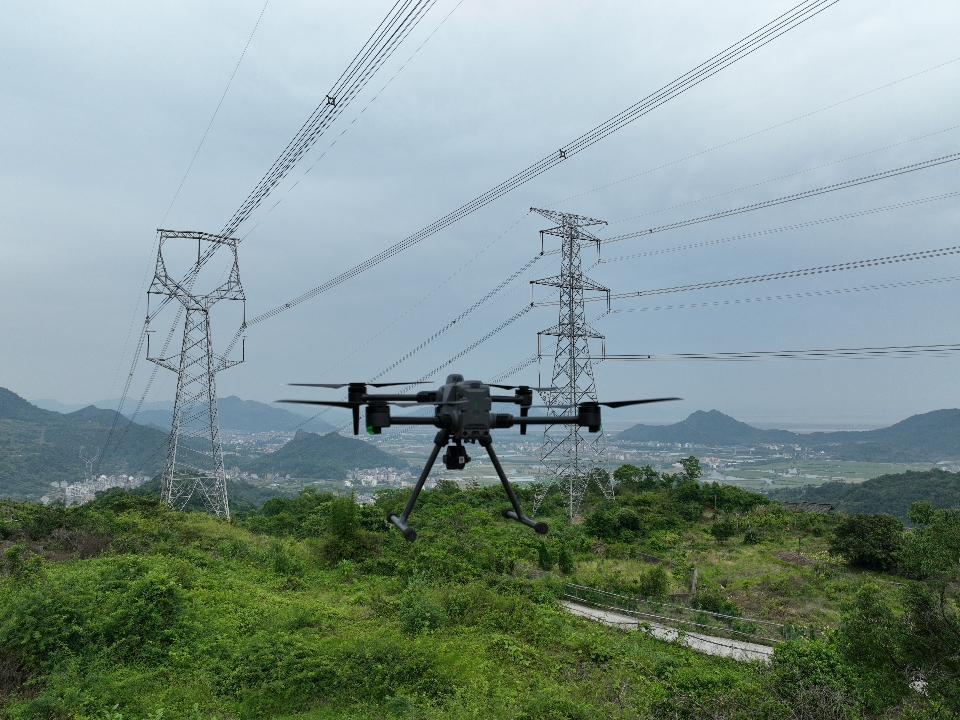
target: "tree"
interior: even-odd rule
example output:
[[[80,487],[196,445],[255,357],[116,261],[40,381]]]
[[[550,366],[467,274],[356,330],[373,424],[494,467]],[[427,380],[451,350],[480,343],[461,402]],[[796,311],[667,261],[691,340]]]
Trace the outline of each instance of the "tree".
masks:
[[[843,557],[851,566],[882,571],[892,570],[897,564],[903,543],[903,524],[896,518],[889,515],[852,515],[846,517],[837,525],[830,546],[832,552]]]
[[[698,458],[694,456],[690,456],[680,461],[683,468],[683,474],[686,479],[697,481],[702,475],[702,469]]]
[[[948,586],[960,579],[960,510],[935,510],[927,503],[917,502],[910,509],[910,519],[918,525],[917,529],[906,537],[900,558],[901,571],[907,576],[925,582],[931,591],[938,597],[941,611],[946,612]]]
[[[640,492],[656,489],[660,483],[659,475],[649,464],[642,467],[626,464],[614,471],[613,478],[619,491]]]

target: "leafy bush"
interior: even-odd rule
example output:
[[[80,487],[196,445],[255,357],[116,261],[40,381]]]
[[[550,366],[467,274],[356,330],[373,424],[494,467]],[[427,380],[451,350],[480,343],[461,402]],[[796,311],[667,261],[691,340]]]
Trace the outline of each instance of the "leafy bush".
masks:
[[[439,628],[448,622],[446,611],[442,603],[434,599],[431,593],[425,588],[410,587],[400,597],[398,612],[402,627],[407,633],[414,634]]]
[[[748,526],[744,532],[743,539],[744,544],[755,545],[763,541],[763,534],[761,530],[753,525]]]
[[[737,527],[735,522],[731,518],[725,517],[713,523],[710,528],[711,535],[719,542],[723,542],[729,539],[735,535],[737,531]]]
[[[542,540],[540,540],[537,545],[537,558],[538,566],[541,570],[548,571],[552,569],[554,562],[550,550],[546,543]]]
[[[840,521],[835,530],[830,546],[832,552],[843,557],[851,566],[883,571],[892,569],[896,566],[903,543],[903,525],[897,518],[887,515],[851,515]]]
[[[669,590],[670,580],[668,573],[661,565],[657,565],[642,575],[639,580],[638,587],[639,594],[645,597],[659,598],[665,596]]]
[[[737,616],[741,614],[740,608],[734,603],[725,597],[719,589],[701,586],[691,602],[692,607],[702,610],[726,615]]]
[[[853,671],[847,664],[838,648],[828,640],[807,641],[795,640],[779,645],[775,649],[772,666],[771,683],[774,691],[792,707],[809,708],[806,717],[843,720],[857,717],[856,677]]]

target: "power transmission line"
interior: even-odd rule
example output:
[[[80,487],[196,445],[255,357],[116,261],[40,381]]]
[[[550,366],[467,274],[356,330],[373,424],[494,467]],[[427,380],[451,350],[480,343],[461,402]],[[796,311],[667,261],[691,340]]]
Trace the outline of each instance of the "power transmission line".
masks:
[[[803,291],[747,298],[737,298],[689,303],[612,309],[603,316],[631,313],[713,308],[718,307],[755,304],[759,303],[862,293],[891,289],[944,284],[960,281],[960,276],[943,277],[884,283],[853,287]]]
[[[412,0],[398,0],[341,75],[330,91],[264,177],[260,181],[225,227],[236,225],[246,219],[295,165],[373,76],[400,43],[419,22],[436,0],[418,0],[411,6]],[[169,302],[169,297],[148,317],[138,343],[120,405],[125,402],[136,366],[143,348],[146,327]],[[217,245],[204,253],[180,282],[187,291],[191,290],[200,268],[216,253]],[[131,426],[151,388],[157,373],[154,367],[127,428]],[[177,316],[166,337],[160,355],[166,353],[182,313],[178,308]],[[108,443],[115,432],[117,417],[107,438]],[[230,353],[237,342],[232,342],[226,353]]]
[[[264,16],[270,0],[265,0],[255,22],[207,124],[180,180],[157,226],[163,227],[187,180],[216,119]],[[105,442],[104,450],[114,434],[138,364],[146,337],[146,326],[142,326],[118,406]],[[152,261],[147,267],[139,286],[142,290],[137,294],[137,299],[124,340],[111,387],[115,386],[117,377],[128,347],[133,328],[137,318],[153,265]],[[156,257],[159,238],[152,246],[151,261]],[[136,412],[138,412],[142,404],[142,398]],[[98,457],[104,456],[102,451]]]
[[[751,361],[769,359],[808,359],[813,360],[833,358],[856,359],[868,359],[880,357],[891,357],[909,358],[925,356],[944,357],[960,351],[960,343],[949,344],[892,346],[848,348],[826,348],[795,350],[701,353],[652,354],[624,354],[606,355],[598,360],[649,362],[647,361],[711,361],[730,362]]]
[[[750,239],[778,233],[799,230],[895,210],[903,209],[955,197],[960,197],[960,190],[944,193],[886,205],[800,222],[782,226],[738,234],[717,239],[688,243],[667,248],[648,250],[632,254],[600,259],[597,264],[610,263],[644,257],[649,257],[720,245],[744,239]]]
[[[436,0],[398,0],[340,77],[279,156],[221,230],[220,235],[233,235],[239,227],[262,203],[271,192],[293,169],[374,75],[421,20],[425,13],[435,4]],[[203,254],[196,264],[180,282],[189,289],[203,265],[218,251],[212,248]],[[154,313],[158,314],[167,304],[162,302]]]
[[[698,204],[746,190],[754,189],[771,183],[796,177],[837,165],[871,156],[872,155],[948,133],[960,128],[960,124],[955,124],[948,127],[850,155],[813,166],[803,168],[736,187],[724,190],[720,192],[686,201],[662,208],[615,220],[610,224],[617,224]]]
[[[271,213],[279,206],[283,199],[305,180],[307,176],[359,120],[405,69],[465,1],[459,0],[426,36],[383,85],[379,90],[374,93],[364,105],[307,168],[299,178],[293,182],[273,204],[263,212],[261,218]],[[241,240],[245,241],[260,225],[262,221],[258,221],[247,232],[242,235]]]
[[[725,141],[701,150],[613,181],[564,198],[543,204],[547,206],[556,206],[604,190],[622,183],[631,181],[659,171],[754,138],[767,133],[804,120],[827,111],[840,107],[849,103],[949,66],[960,61],[960,56],[928,67],[816,109],[801,114],[766,127]]]
[[[632,298],[701,290],[824,274],[878,266],[936,258],[960,253],[960,245],[942,248],[918,251],[888,256],[858,260],[813,267],[728,279],[661,288],[611,294],[611,299]],[[558,301],[542,301],[533,304],[538,307],[556,305]],[[587,302],[607,298],[586,298]]]
[[[605,244],[612,243],[691,226],[788,203],[891,178],[910,173],[928,169],[960,160],[960,153],[953,153],[886,170],[832,184],[716,212],[710,214],[682,220],[634,232],[614,236],[601,240]]]
[[[741,60],[782,35],[798,27],[833,5],[840,0],[806,0],[671,82],[545,157],[431,224],[348,270],[284,303],[248,320],[247,327],[258,324],[317,296],[398,254],[517,188],[567,159],[600,141],[729,66]],[[245,328],[241,328],[234,340],[238,341]]]

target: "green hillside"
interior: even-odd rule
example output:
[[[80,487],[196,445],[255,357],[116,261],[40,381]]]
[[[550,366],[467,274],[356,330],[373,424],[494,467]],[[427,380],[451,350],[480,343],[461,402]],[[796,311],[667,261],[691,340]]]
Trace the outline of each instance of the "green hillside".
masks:
[[[38,499],[50,490],[50,482],[76,482],[80,477],[79,451],[82,446],[90,456],[103,447],[117,413],[111,411],[88,407],[66,415],[38,408],[9,390],[0,387],[0,497],[27,499]],[[118,428],[124,442],[109,453],[100,467],[103,473],[151,473],[159,470],[167,440],[166,432],[121,420]]]
[[[73,718],[93,720],[415,718],[421,719],[672,720],[954,720],[960,707],[960,624],[952,581],[960,540],[940,545],[947,563],[926,562],[926,546],[960,523],[960,518],[930,516],[928,527],[908,535],[889,527],[908,562],[897,576],[850,566],[830,552],[845,525],[841,518],[789,513],[766,499],[728,486],[699,486],[694,462],[679,476],[623,468],[617,503],[589,495],[581,522],[568,523],[560,495],[550,494],[540,513],[552,529],[545,538],[501,517],[506,502],[498,488],[462,490],[448,483],[424,495],[413,521],[420,538],[410,545],[382,519],[406,500],[406,492],[385,493],[372,508],[308,490],[295,499],[274,499],[230,524],[199,514],[164,511],[153,500],[112,490],[90,506],[68,509],[0,503],[0,719]],[[714,658],[634,632],[625,632],[573,617],[559,603],[570,582],[662,602],[688,589],[694,567],[698,572],[698,593],[687,599],[692,607],[745,618],[733,625],[749,633],[759,618],[785,625],[771,666]],[[912,692],[906,684],[919,671],[927,682],[926,696]]]
[[[838,511],[850,513],[885,513],[905,519],[913,502],[927,502],[935,507],[950,508],[960,508],[960,474],[934,469],[927,471],[909,471],[904,473],[882,476],[856,484],[835,482],[776,492],[771,495],[778,499],[833,504]]]
[[[303,478],[344,479],[348,470],[357,469],[405,465],[403,461],[365,441],[343,436],[335,432],[321,435],[300,430],[288,443],[275,452],[263,455],[245,464],[242,469],[260,474],[273,473]]]

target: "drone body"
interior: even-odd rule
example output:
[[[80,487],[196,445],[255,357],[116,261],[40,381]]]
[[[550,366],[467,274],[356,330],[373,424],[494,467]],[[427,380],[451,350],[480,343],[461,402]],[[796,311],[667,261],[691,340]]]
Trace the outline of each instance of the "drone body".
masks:
[[[576,406],[576,414],[547,416],[529,416],[534,391],[546,391],[555,389],[491,384],[475,380],[465,380],[461,374],[451,374],[439,389],[410,394],[368,393],[367,386],[376,388],[424,383],[360,383],[330,384],[296,383],[300,386],[348,389],[348,399],[344,401],[287,400],[283,402],[342,407],[352,410],[354,435],[359,434],[360,407],[365,406],[366,430],[371,434],[380,434],[384,428],[396,425],[430,425],[438,428],[431,454],[401,515],[389,514],[388,519],[412,542],[417,534],[407,523],[419,495],[441,451],[445,448],[444,465],[451,470],[462,470],[470,460],[463,443],[477,443],[486,450],[513,508],[504,511],[505,516],[530,527],[542,535],[548,531],[547,525],[526,516],[493,448],[491,430],[519,426],[521,434],[526,434],[528,425],[577,425],[587,428],[589,432],[599,432],[601,425],[601,406],[614,407],[674,400],[679,398],[662,398],[605,403],[585,402]],[[409,406],[432,405],[436,408],[432,417],[396,416],[391,415],[391,405]],[[493,403],[509,403],[520,406],[520,416],[492,412]],[[491,389],[514,390],[514,395],[495,395]]]

